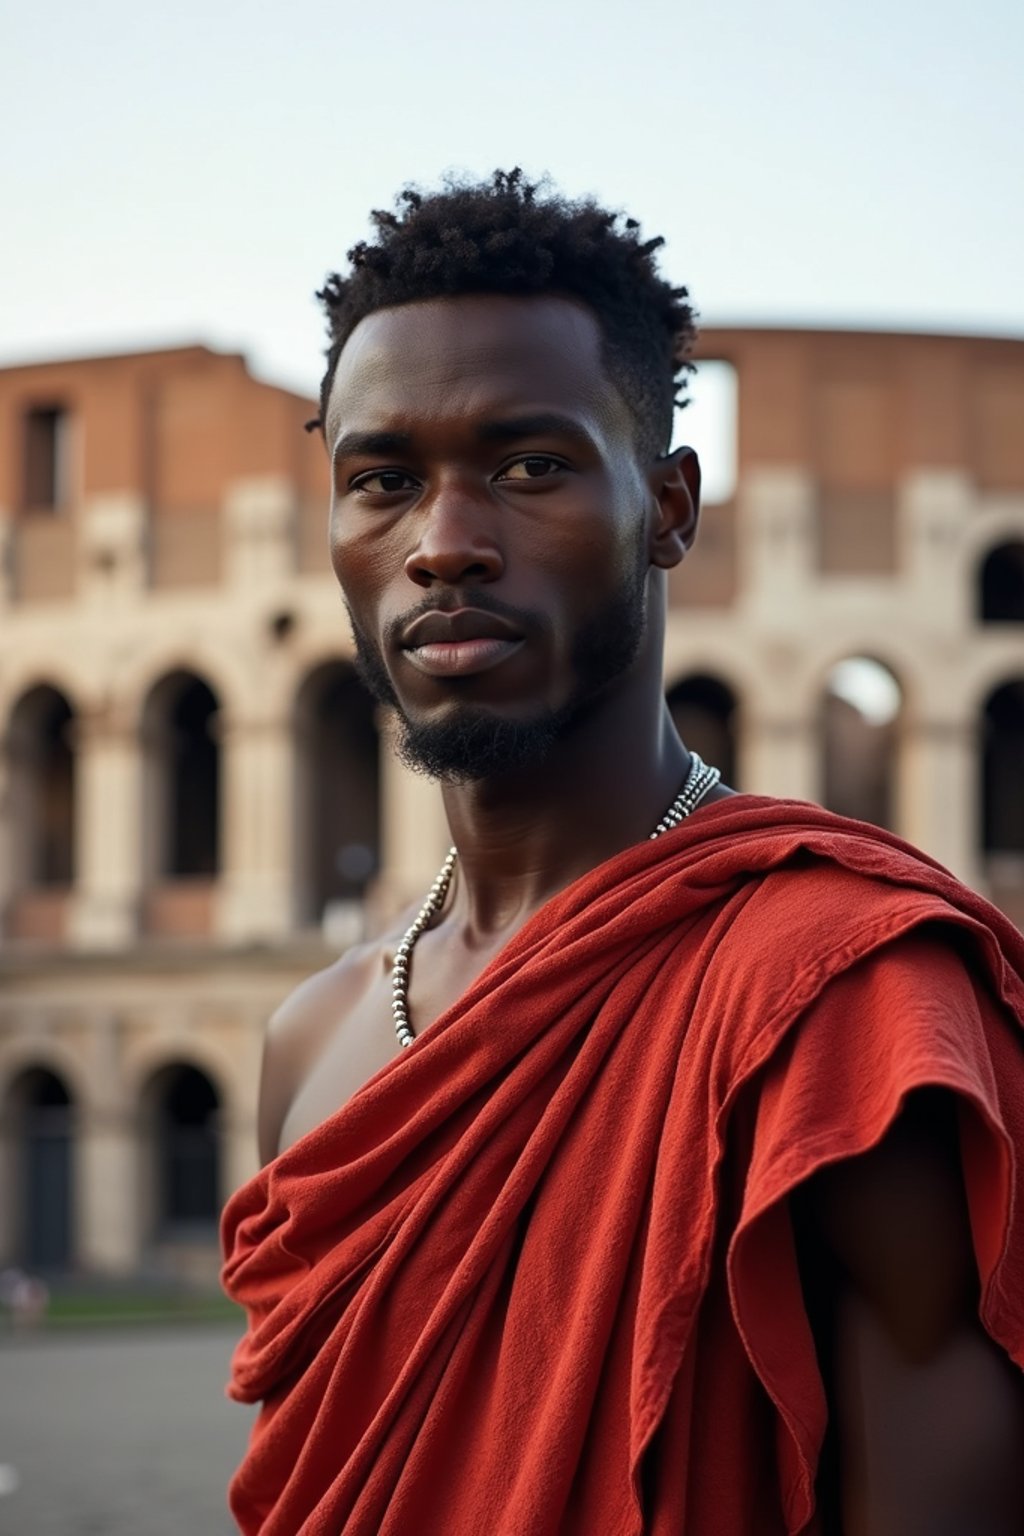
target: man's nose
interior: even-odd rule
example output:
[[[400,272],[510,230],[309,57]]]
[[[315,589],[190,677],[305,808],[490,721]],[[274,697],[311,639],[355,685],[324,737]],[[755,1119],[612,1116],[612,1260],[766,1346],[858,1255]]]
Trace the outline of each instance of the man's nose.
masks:
[[[493,527],[493,510],[463,489],[450,486],[440,489],[426,506],[420,506],[419,540],[405,562],[406,575],[415,583],[426,588],[438,583],[454,586],[471,582],[494,582],[504,571],[504,559]]]

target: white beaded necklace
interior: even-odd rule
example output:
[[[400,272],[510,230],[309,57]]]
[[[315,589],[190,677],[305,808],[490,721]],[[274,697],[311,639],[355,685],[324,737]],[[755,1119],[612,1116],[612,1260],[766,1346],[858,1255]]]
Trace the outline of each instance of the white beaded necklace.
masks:
[[[409,962],[415,944],[433,917],[442,907],[448,892],[457,859],[457,849],[451,847],[422,907],[397,948],[392,968],[392,1012],[397,1039],[402,1049],[411,1045],[415,1037],[410,1022],[408,1007]],[[721,780],[720,770],[705,764],[698,754],[691,752],[691,765],[682,789],[650,836],[651,841],[680,824],[697,806],[701,800]]]

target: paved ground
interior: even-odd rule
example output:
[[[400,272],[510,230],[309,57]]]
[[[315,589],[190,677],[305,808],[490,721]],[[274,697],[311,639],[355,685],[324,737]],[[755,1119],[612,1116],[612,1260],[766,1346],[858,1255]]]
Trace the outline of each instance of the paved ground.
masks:
[[[200,1324],[134,1327],[0,1340],[0,1536],[230,1536],[236,1529],[225,1508],[224,1487],[243,1450],[251,1411],[224,1400],[222,1388],[237,1329]]]

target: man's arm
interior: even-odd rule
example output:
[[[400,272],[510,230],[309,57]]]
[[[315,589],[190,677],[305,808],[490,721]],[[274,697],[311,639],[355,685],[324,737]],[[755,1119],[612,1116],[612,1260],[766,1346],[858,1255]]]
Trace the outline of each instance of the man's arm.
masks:
[[[1024,1529],[1024,1376],[986,1335],[978,1319],[978,1282],[959,1160],[955,1105],[949,1092],[928,1089],[913,1095],[883,1142],[869,1153],[823,1170],[794,1199],[794,1216],[809,1307],[819,1324],[819,1343],[833,1423],[837,1488],[821,1490],[839,1514],[843,1536],[1020,1536]]]

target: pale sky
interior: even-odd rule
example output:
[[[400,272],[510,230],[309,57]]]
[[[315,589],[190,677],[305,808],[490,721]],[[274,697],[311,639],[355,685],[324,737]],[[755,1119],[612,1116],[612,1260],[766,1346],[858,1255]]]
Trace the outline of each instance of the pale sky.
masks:
[[[567,193],[594,193],[668,238],[663,270],[688,285],[706,322],[816,323],[1024,335],[1024,5],[1010,0],[969,7],[893,0],[864,7],[795,0],[730,5],[722,0],[570,0],[485,6],[474,0],[369,5],[185,0],[161,9],[120,0],[30,6],[7,0],[0,26],[0,362],[195,340],[245,351],[259,375],[312,392],[321,373],[322,325],[311,292],[406,180],[432,186],[447,167],[483,174],[499,164],[549,172]]]

